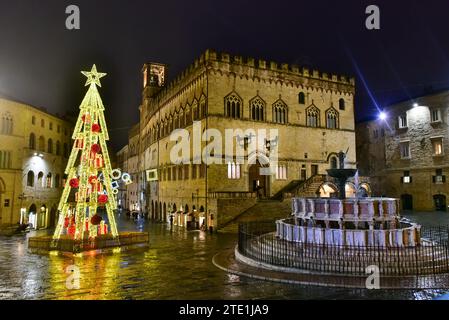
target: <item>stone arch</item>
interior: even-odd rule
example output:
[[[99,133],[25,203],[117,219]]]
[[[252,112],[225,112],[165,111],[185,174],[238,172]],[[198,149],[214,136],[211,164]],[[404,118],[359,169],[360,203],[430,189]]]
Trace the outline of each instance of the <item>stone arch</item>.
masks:
[[[324,182],[323,185],[322,183],[316,192],[317,194],[318,195],[323,198],[329,198],[337,195],[339,190],[337,186],[337,185],[331,182]]]
[[[262,166],[267,167],[270,165],[270,160],[268,156],[264,153],[259,151],[255,151],[248,155],[248,166],[252,165],[250,164],[256,164],[258,160]]]
[[[347,198],[355,198],[357,195],[357,190],[354,183],[350,182],[347,182],[345,186],[345,193]]]
[[[371,186],[367,183],[362,183],[359,185],[359,189],[358,192],[361,197],[370,197],[372,195],[372,191]]]
[[[224,112],[225,116],[238,119],[243,117],[243,99],[234,91],[233,91],[226,96],[225,95],[224,102]]]

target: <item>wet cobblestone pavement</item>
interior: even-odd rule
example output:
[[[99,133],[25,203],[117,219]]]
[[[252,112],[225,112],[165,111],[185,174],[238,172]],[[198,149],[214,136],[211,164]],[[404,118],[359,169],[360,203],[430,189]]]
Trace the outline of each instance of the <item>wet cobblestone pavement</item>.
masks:
[[[230,275],[212,265],[212,257],[218,252],[235,246],[237,234],[210,234],[194,231],[188,232],[178,228],[171,229],[165,224],[152,223],[144,220],[134,221],[122,216],[118,218],[120,230],[142,230],[150,232],[150,248],[137,251],[84,257],[75,259],[62,256],[43,256],[30,254],[27,250],[27,236],[47,234],[44,232],[33,232],[26,236],[0,237],[0,299],[251,299],[430,299],[445,292],[440,290],[380,290],[375,291],[301,286],[261,281]],[[66,288],[66,280],[68,276],[64,271],[70,265],[75,265],[81,269],[80,290],[70,290]],[[427,224],[449,224],[449,214],[430,213],[425,216],[413,214],[411,218]]]

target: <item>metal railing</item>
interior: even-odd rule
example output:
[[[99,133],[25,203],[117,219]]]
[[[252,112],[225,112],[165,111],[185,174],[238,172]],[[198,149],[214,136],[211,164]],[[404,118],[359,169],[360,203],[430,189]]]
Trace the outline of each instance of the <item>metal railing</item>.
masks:
[[[240,254],[253,260],[263,263],[279,267],[313,271],[325,274],[334,274],[356,276],[366,276],[367,267],[374,266],[379,268],[380,275],[389,276],[409,276],[434,275],[449,273],[449,246],[448,239],[449,227],[422,227],[422,245],[411,247],[398,246],[394,247],[376,246],[338,246],[327,244],[320,245],[288,241],[280,239],[275,235],[275,227],[274,222],[266,222],[248,222],[239,225],[238,249]]]

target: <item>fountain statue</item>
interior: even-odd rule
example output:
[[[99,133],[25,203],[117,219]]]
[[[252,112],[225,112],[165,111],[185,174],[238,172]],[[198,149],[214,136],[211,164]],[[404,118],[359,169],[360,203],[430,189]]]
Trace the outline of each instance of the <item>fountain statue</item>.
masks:
[[[342,151],[341,150],[338,154],[339,162],[339,168],[337,169],[331,169],[327,170],[329,176],[335,179],[336,179],[338,188],[338,198],[342,200],[346,198],[346,191],[345,189],[348,178],[352,177],[356,174],[357,170],[358,169],[345,169],[345,164],[344,164],[347,152],[346,154]]]

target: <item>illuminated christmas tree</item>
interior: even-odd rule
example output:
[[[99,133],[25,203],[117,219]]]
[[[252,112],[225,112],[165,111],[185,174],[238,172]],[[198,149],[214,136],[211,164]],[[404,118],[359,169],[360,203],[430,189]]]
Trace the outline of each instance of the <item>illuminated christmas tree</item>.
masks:
[[[100,79],[107,74],[98,72],[94,64],[90,72],[82,71],[87,78],[86,84],[89,88],[80,106],[80,113],[72,137],[74,144],[65,172],[67,178],[58,208],[60,215],[53,239],[57,240],[64,236],[75,240],[92,239],[98,236],[110,233],[114,239],[118,236],[114,215],[116,204],[111,175],[113,175],[106,142],[109,138],[106,123],[104,117],[104,106],[96,86],[101,87]],[[105,223],[101,213],[107,213],[108,224]]]

